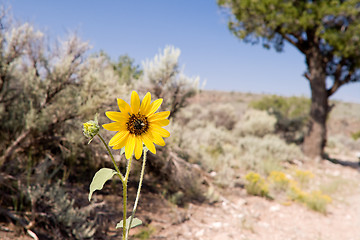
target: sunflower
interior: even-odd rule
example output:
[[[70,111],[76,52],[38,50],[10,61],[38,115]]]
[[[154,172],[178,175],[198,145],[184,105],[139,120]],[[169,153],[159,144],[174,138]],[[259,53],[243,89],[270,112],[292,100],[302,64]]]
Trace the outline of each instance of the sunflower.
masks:
[[[109,111],[105,113],[109,119],[116,122],[114,122],[102,125],[106,130],[113,131],[117,131],[117,133],[113,136],[109,142],[109,146],[111,146],[115,149],[120,149],[125,147],[125,155],[128,160],[135,151],[136,160],[142,156],[143,144],[154,154],[156,153],[154,143],[161,146],[166,145],[162,137],[169,137],[170,133],[166,130],[161,128],[169,124],[169,120],[165,119],[170,115],[170,111],[167,111],[155,113],[162,103],[163,99],[158,99],[151,103],[151,95],[149,92],[145,95],[141,104],[139,96],[134,90],[131,95],[131,106],[122,99],[117,99],[118,107],[119,105],[120,112]]]

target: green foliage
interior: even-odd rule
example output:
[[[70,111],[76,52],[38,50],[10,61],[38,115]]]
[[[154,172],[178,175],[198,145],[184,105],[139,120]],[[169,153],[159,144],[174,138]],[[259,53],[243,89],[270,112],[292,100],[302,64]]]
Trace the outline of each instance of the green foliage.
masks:
[[[291,97],[287,98],[275,95],[270,96],[266,96],[259,100],[251,102],[250,105],[252,107],[259,110],[268,111],[272,115],[276,117],[276,131],[282,135],[288,142],[293,142],[297,143],[302,142],[306,129],[306,125],[308,122],[308,117],[310,110],[310,99],[303,97]]]
[[[93,192],[97,190],[101,190],[106,182],[112,178],[117,172],[115,170],[107,168],[103,168],[99,170],[98,170],[95,174],[90,185],[90,189],[88,198],[90,202]]]
[[[355,58],[359,56],[360,40],[353,37],[360,28],[360,20],[358,17],[358,1],[354,0],[346,1],[280,1],[276,0],[260,1],[219,0],[217,4],[229,10],[230,14],[229,21],[229,28],[236,36],[249,42],[256,43],[262,38],[265,47],[269,47],[272,43],[277,51],[281,51],[284,45],[284,40],[287,40],[301,50],[303,42],[313,41],[313,35],[322,40],[324,46],[323,53],[332,52],[338,56],[342,56],[346,58]],[[355,59],[356,65],[360,62]]]
[[[134,59],[133,59],[127,55],[121,55],[118,60],[117,62],[113,63],[114,70],[118,76],[119,78],[119,83],[128,85],[139,79],[143,72],[140,68],[140,66],[134,64]]]
[[[258,174],[253,172],[249,172],[245,177],[246,182],[245,187],[247,191],[248,194],[265,197],[269,197],[269,191],[268,186],[263,178]]]
[[[133,218],[133,220],[132,220],[130,228],[133,228],[142,224],[142,221],[141,220],[137,218]],[[130,217],[126,219],[126,229],[129,229],[129,227],[131,216]],[[122,228],[123,226],[123,220],[121,220],[118,224],[117,222],[116,228]]]
[[[274,95],[264,96],[260,100],[251,102],[250,105],[252,107],[259,110],[268,111],[273,113],[282,115],[282,117],[290,119],[299,118],[303,118],[307,116],[310,110],[310,99],[303,97],[285,97]]]
[[[352,132],[351,136],[353,139],[353,140],[357,141],[356,140],[360,139],[360,131],[358,131],[353,133]]]

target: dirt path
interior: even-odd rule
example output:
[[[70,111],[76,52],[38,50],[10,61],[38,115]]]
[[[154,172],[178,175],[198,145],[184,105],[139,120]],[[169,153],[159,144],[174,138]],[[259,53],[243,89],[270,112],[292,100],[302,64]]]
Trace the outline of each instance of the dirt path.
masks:
[[[347,194],[339,194],[329,207],[326,215],[310,210],[301,204],[295,203],[286,206],[275,201],[270,201],[260,197],[248,196],[243,189],[238,188],[232,189],[222,201],[213,205],[196,205],[190,204],[186,210],[174,210],[170,219],[175,219],[183,215],[183,222],[155,222],[151,223],[158,229],[151,239],[193,239],[204,240],[211,239],[268,240],[360,240],[360,192],[359,185],[352,188]],[[340,175],[351,181],[360,181],[360,170],[327,163],[322,169],[317,169],[318,173]]]

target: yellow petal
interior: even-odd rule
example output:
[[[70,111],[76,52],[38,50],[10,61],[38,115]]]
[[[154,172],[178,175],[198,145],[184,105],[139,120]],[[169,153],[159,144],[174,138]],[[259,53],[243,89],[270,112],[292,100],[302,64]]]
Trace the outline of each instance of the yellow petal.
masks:
[[[126,134],[122,139],[115,143],[117,144],[113,146],[113,149],[120,149],[124,147],[128,139],[129,135],[130,134]]]
[[[140,104],[140,100],[139,96],[136,91],[133,91],[131,95],[131,106],[132,112],[133,114],[137,114],[139,112]]]
[[[117,101],[117,102],[119,109],[122,113],[126,113],[130,112],[131,109],[128,103],[127,103],[123,100],[118,98]]]
[[[148,121],[151,122],[163,119],[165,119],[170,115],[170,111],[165,111],[163,112],[159,112],[152,115],[148,117]]]
[[[151,95],[149,91],[144,97],[142,103],[141,102],[140,113],[143,115],[145,115],[149,109],[151,100]]]
[[[155,100],[154,102],[150,104],[150,108],[146,115],[148,117],[155,112],[156,112],[162,103],[163,101],[164,100],[160,98],[160,99]]]
[[[160,119],[162,120],[158,120],[150,123],[152,124],[150,125],[156,125],[160,127],[166,126],[168,125],[170,121],[167,119]]]
[[[165,146],[165,142],[162,137],[158,134],[153,132],[152,134],[154,138],[154,143],[160,146]]]
[[[136,137],[135,144],[135,158],[138,159],[141,157],[143,148],[143,144],[141,138],[142,137]]]
[[[114,121],[123,122],[123,121],[127,121],[128,117],[122,113],[119,112],[109,111],[105,113],[108,118]]]
[[[170,133],[166,130],[162,128],[155,125],[153,125],[152,124],[151,129],[150,131],[154,131],[154,132],[159,134],[162,137],[169,137],[170,135]]]
[[[125,125],[124,127],[125,124],[120,122],[111,122],[113,123],[104,124],[101,126],[107,130],[112,131],[119,131],[123,129],[124,129]]]
[[[149,134],[142,135],[142,140],[147,148],[154,154],[156,154],[156,150],[154,145],[149,136]]]
[[[123,140],[123,139],[128,137],[129,132],[127,131],[120,131],[114,135],[109,142],[109,146],[119,145],[118,144],[119,142]]]
[[[130,134],[127,140],[125,147],[125,155],[128,160],[132,155],[134,151],[135,145],[135,138],[134,136]]]

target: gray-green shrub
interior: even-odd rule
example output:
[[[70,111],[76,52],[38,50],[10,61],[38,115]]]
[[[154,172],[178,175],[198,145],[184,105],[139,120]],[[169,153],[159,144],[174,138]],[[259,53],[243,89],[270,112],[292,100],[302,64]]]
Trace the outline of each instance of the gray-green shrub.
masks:
[[[238,121],[235,127],[234,131],[241,136],[251,135],[259,137],[262,137],[268,134],[274,133],[275,130],[276,118],[265,111],[261,111],[253,109],[248,109],[242,117],[241,121]]]
[[[301,143],[303,140],[307,127],[308,118],[310,110],[310,99],[303,97],[287,97],[289,98],[275,95],[270,96],[265,96],[259,100],[251,102],[250,105],[252,107],[259,110],[264,110],[275,116],[277,120],[276,126],[276,130],[286,141],[290,142]]]

